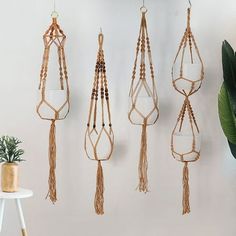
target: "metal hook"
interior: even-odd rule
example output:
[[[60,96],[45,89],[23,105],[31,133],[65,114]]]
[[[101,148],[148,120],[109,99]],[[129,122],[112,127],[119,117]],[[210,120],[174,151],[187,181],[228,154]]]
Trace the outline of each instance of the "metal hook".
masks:
[[[100,34],[102,34],[102,27],[100,27]]]
[[[141,6],[145,7],[145,0],[143,0],[143,5]]]
[[[51,14],[52,18],[57,18],[59,15],[56,10],[56,0],[53,0],[53,12]]]
[[[188,0],[190,7],[191,9],[192,5],[191,0]]]

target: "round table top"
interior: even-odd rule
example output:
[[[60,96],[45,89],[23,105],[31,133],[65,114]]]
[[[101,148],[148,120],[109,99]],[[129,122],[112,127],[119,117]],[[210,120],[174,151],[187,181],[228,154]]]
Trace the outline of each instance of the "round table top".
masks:
[[[19,191],[11,193],[7,192],[4,192],[0,191],[0,199],[17,199],[28,198],[33,196],[33,192],[32,191],[27,189],[19,188]]]

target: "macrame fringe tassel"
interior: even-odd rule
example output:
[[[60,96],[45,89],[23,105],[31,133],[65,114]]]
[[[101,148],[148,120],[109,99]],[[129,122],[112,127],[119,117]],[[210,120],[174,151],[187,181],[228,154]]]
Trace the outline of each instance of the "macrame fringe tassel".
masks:
[[[55,172],[56,166],[56,139],[55,132],[56,134],[55,120],[52,120],[49,136],[49,163],[50,167],[48,183],[49,185],[49,189],[46,199],[48,196],[54,205],[57,200],[56,185],[56,176]]]
[[[103,197],[104,191],[104,184],[103,171],[101,163],[101,161],[98,161],[97,175],[96,186],[96,190],[94,204],[95,210],[98,215],[103,215],[104,213],[103,205],[104,203],[104,195]]]
[[[147,156],[147,133],[146,129],[147,127],[147,123],[146,119],[144,119],[144,123],[142,126],[141,143],[140,155],[139,166],[139,184],[138,188],[140,192],[148,193],[148,182],[147,171],[148,167]]]
[[[189,185],[189,177],[188,162],[185,162],[185,164],[183,170],[183,198],[182,202],[183,208],[183,213],[182,213],[183,215],[187,213],[190,213],[190,207],[189,198],[190,194]]]

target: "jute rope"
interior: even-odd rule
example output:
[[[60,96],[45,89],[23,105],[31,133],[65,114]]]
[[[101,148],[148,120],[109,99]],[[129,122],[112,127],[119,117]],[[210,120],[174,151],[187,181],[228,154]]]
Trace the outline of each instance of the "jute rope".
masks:
[[[189,97],[200,89],[202,82],[204,78],[204,69],[203,62],[200,55],[196,42],[191,30],[190,21],[190,8],[188,8],[187,13],[187,27],[184,34],[177,52],[172,68],[172,73],[173,85],[176,91],[180,93],[185,96],[184,102],[181,109],[175,126],[172,132],[171,141],[171,149],[173,157],[179,160],[184,163],[183,174],[183,197],[182,201],[183,211],[183,215],[190,212],[190,206],[189,199],[190,195],[189,184],[189,177],[188,162],[194,162],[198,160],[200,156],[200,151],[196,149],[196,134],[199,134],[199,130],[192,107],[190,102]],[[182,131],[183,125],[186,115],[187,114],[190,127],[190,131],[192,138],[192,145],[191,150],[185,153],[180,153],[176,151],[174,138],[175,134]],[[194,63],[194,57],[193,50],[195,50],[197,59],[201,65],[200,79],[193,81],[190,79],[184,78],[183,69],[184,59],[187,46],[188,45],[190,56],[191,65]],[[184,90],[180,90],[176,84],[178,80],[182,80],[192,84],[189,91]],[[180,65],[179,76],[176,80],[174,77],[174,67],[176,63],[179,56],[181,61]],[[196,157],[191,160],[187,160],[186,157],[191,155]]]
[[[96,191],[95,195],[94,204],[95,210],[98,215],[103,215],[104,213],[103,205],[104,203],[104,195],[103,197],[104,191],[104,186],[103,171],[101,163],[101,161],[98,161],[97,175],[96,186]]]
[[[142,126],[141,144],[140,154],[139,169],[139,185],[138,187],[140,192],[144,192],[144,193],[148,192],[148,182],[147,171],[148,167],[147,156],[147,132],[146,130],[147,126],[147,122],[145,118],[144,123]]]
[[[128,114],[128,117],[131,123],[135,125],[141,125],[142,127],[140,157],[138,170],[139,174],[139,182],[138,187],[139,191],[144,193],[148,192],[148,176],[147,171],[148,167],[147,154],[147,126],[155,124],[159,116],[158,101],[156,87],[155,82],[154,71],[151,52],[150,42],[147,29],[146,12],[147,12],[146,8],[142,7],[141,10],[142,13],[141,22],[137,44],[134,65],[132,75],[132,79],[130,89],[129,96],[131,100],[131,107]],[[148,114],[143,114],[137,103],[143,89],[146,92],[147,96],[151,98],[153,107]],[[146,53],[149,66],[150,74],[150,79],[149,84],[147,80],[146,65]],[[139,55],[140,55],[140,71],[138,81],[136,78],[136,72]],[[141,118],[142,122],[138,124],[132,117],[133,113],[135,113]],[[151,121],[154,113],[156,113],[155,118]]]
[[[55,120],[52,120],[51,126],[49,134],[49,161],[50,167],[48,185],[49,183],[49,190],[47,195],[54,204],[57,200],[56,187],[56,177],[55,173],[56,167],[56,133]]]
[[[48,184],[49,182],[49,190],[46,198],[49,197],[53,204],[57,201],[56,184],[56,176],[55,172],[56,166],[56,138],[55,131],[56,129],[55,124],[56,120],[64,120],[69,112],[70,106],[70,102],[69,98],[70,94],[69,89],[67,69],[64,49],[64,45],[66,37],[57,22],[57,18],[52,18],[52,23],[49,28],[43,36],[45,47],[43,56],[43,60],[41,68],[40,76],[39,91],[40,89],[41,98],[36,110],[40,118],[44,120],[51,120],[51,126],[49,134],[49,165],[50,167]],[[47,101],[46,90],[47,92],[46,81],[47,79],[48,65],[51,46],[53,45],[57,47],[58,58],[59,70],[59,74],[60,90],[66,90],[66,98],[64,102],[59,109],[56,108]],[[54,114],[54,118],[49,117],[45,117],[41,112],[41,106],[47,106]],[[65,115],[61,116],[61,112],[67,105],[67,111]]]
[[[103,48],[103,35],[101,32],[98,37],[99,47],[97,56],[97,60],[95,69],[95,73],[92,91],[88,118],[87,127],[85,135],[85,141],[84,145],[85,151],[89,159],[94,160],[98,162],[97,173],[96,190],[94,202],[95,212],[99,215],[104,215],[104,186],[103,171],[101,161],[105,161],[109,160],[112,154],[113,150],[114,142],[114,138],[111,121],[111,115],[109,99],[109,95],[107,79]],[[108,142],[109,147],[108,148],[109,152],[105,156],[101,156],[98,150],[98,146],[102,140],[102,136],[104,135]],[[101,117],[101,124],[98,124],[98,115],[102,116]],[[88,151],[90,146],[92,149],[92,154]],[[101,103],[98,103],[99,97],[99,91],[100,95]],[[97,109],[99,105],[101,105],[101,109]],[[93,136],[96,137],[94,142]],[[107,121],[109,127],[107,129]],[[97,113],[101,110],[100,114]]]
[[[188,166],[188,162],[185,162],[185,164],[183,170],[183,198],[182,202],[183,208],[183,213],[182,213],[183,215],[187,213],[190,213],[190,209],[189,198],[190,194],[189,187],[189,175]]]

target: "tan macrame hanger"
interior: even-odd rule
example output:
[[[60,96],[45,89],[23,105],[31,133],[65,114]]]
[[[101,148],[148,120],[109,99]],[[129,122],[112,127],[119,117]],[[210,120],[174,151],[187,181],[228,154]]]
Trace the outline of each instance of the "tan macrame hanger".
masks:
[[[69,89],[67,69],[64,48],[66,37],[57,22],[58,13],[54,10],[52,13],[52,23],[48,29],[43,36],[44,44],[45,48],[44,49],[43,60],[41,68],[40,77],[39,89],[40,93],[40,101],[36,109],[38,114],[41,119],[51,121],[51,125],[49,135],[49,165],[50,167],[48,184],[49,182],[49,188],[47,196],[54,204],[57,200],[56,183],[56,176],[55,172],[56,168],[56,131],[55,122],[58,120],[64,120],[69,112],[70,106],[70,102],[69,98],[70,94]],[[57,51],[58,58],[59,72],[59,87],[58,94],[61,93],[65,94],[64,100],[59,107],[55,107],[50,100],[50,96],[47,87],[48,67],[51,47],[56,47]],[[48,112],[44,112],[46,108]]]
[[[139,175],[139,181],[138,188],[140,192],[148,192],[148,178],[147,171],[148,167],[147,154],[147,126],[155,124],[159,116],[158,101],[154,75],[154,71],[151,52],[150,42],[147,29],[147,24],[146,17],[147,9],[144,5],[144,0],[143,5],[140,9],[141,13],[141,21],[138,39],[136,50],[136,54],[134,64],[130,89],[129,96],[131,105],[128,113],[128,117],[131,123],[135,125],[142,125],[140,156],[138,171]],[[151,104],[151,106],[149,110],[145,112],[142,107],[146,106],[142,103],[143,93],[147,97]],[[136,78],[136,74],[137,64],[140,58],[140,69],[139,78]],[[149,65],[150,76],[147,75],[146,64],[146,60]],[[135,114],[138,118],[138,120],[134,119]]]
[[[101,31],[98,37],[99,50],[98,48],[97,60],[95,68],[95,73],[91,97],[88,119],[84,145],[85,151],[89,159],[94,160],[98,162],[97,172],[96,191],[95,195],[94,204],[95,210],[98,215],[104,215],[104,186],[103,171],[102,167],[101,162],[109,160],[111,156],[113,151],[114,141],[114,137],[112,128],[108,86],[106,74],[106,70],[104,57],[103,44],[104,37]],[[102,151],[106,149],[106,151]]]
[[[172,154],[175,159],[184,163],[183,174],[183,197],[182,201],[183,209],[183,214],[190,213],[190,206],[189,199],[190,195],[189,184],[189,176],[188,163],[197,161],[200,156],[200,146],[198,138],[200,132],[193,111],[189,98],[191,95],[198,91],[201,86],[202,82],[204,78],[204,71],[203,62],[200,55],[195,39],[192,33],[190,24],[191,2],[189,1],[190,6],[187,10],[187,27],[178,49],[176,57],[175,57],[172,69],[172,80],[175,90],[185,96],[185,99],[177,120],[177,122],[172,133],[171,140],[171,148]],[[190,78],[186,78],[184,67],[186,53],[187,49],[189,53],[190,66],[197,62],[199,65],[199,69],[197,72],[198,77],[195,81]],[[188,124],[187,130],[188,130],[191,144],[189,147],[185,147],[187,151],[182,151],[177,147],[178,139],[181,141],[179,137],[183,129],[184,123]],[[180,64],[179,71],[177,68],[177,75],[175,75],[174,69],[179,58]],[[186,120],[186,116],[189,118]]]

